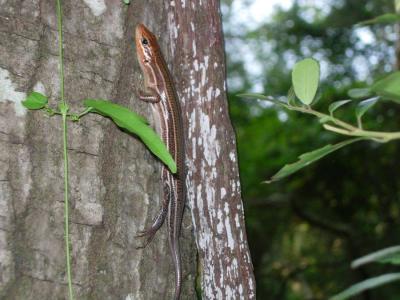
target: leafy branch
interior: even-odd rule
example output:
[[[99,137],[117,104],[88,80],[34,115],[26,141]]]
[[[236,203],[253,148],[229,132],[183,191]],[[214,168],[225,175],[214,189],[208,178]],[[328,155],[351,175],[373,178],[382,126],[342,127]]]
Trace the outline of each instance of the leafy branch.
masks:
[[[330,300],[344,300],[357,295],[367,290],[386,284],[396,281],[400,281],[400,273],[389,273],[370,278],[355,284],[338,294],[330,298]],[[372,253],[357,259],[352,262],[351,267],[354,269],[365,265],[371,263],[391,264],[396,266],[400,266],[400,246],[393,246]]]
[[[400,132],[390,132],[366,130],[363,125],[363,115],[369,110],[380,100],[390,100],[400,103],[400,72],[395,72],[374,83],[371,87],[362,89],[353,89],[348,92],[350,99],[346,99],[334,102],[329,105],[327,113],[322,112],[315,110],[312,106],[316,96],[320,79],[320,70],[319,63],[310,57],[295,64],[292,73],[292,87],[289,91],[287,97],[283,100],[262,94],[250,93],[240,94],[241,97],[268,101],[285,109],[311,115],[317,118],[325,130],[351,138],[334,145],[329,144],[323,147],[301,155],[298,161],[294,163],[286,165],[268,180],[266,182],[268,183],[282,179],[296,172],[331,153],[355,142],[366,140],[382,143],[386,143],[395,140],[400,139]],[[359,100],[356,106],[355,113],[357,124],[352,124],[341,119],[335,116],[335,112],[340,108],[347,104]]]

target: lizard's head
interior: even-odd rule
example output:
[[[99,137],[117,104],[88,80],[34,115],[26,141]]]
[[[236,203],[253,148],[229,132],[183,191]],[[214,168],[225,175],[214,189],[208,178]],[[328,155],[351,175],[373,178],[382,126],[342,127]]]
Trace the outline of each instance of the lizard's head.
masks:
[[[155,56],[154,50],[158,48],[157,40],[153,33],[148,30],[143,24],[137,24],[135,32],[135,39],[137,56],[140,64],[142,66],[149,64],[154,60],[154,54]]]

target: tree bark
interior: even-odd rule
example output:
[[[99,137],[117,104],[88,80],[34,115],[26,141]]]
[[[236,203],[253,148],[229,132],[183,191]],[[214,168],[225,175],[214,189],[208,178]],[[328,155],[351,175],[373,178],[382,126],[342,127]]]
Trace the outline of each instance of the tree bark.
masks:
[[[73,111],[81,111],[84,98],[108,99],[131,108],[152,120],[150,106],[140,102],[136,96],[142,82],[132,43],[134,26],[141,21],[158,36],[163,51],[175,79],[182,106],[186,132],[188,207],[185,214],[181,240],[184,281],[182,299],[195,299],[196,268],[201,271],[202,299],[255,299],[255,285],[246,236],[240,192],[234,133],[229,120],[225,89],[225,72],[219,1],[204,0],[190,1],[133,0],[130,6],[124,6],[121,0],[77,1],[63,0],[66,98]],[[0,5],[0,270],[0,299],[67,299],[63,231],[63,199],[61,119],[57,117],[47,118],[39,112],[26,112],[20,104],[29,91],[36,90],[50,96],[50,105],[55,106],[59,96],[57,37],[55,0],[1,0]],[[108,120],[92,115],[69,125],[69,143],[71,183],[71,212],[72,270],[76,299],[172,299],[174,287],[174,275],[165,226],[145,250],[135,249],[144,242],[134,237],[137,232],[149,225],[161,206],[160,164],[137,139],[120,131]],[[201,266],[197,268],[195,241]]]
[[[251,260],[247,242],[238,168],[235,136],[230,121],[226,93],[226,76],[223,38],[219,2],[215,0],[197,0],[183,1],[172,1],[173,5],[169,5],[167,0],[169,34],[170,56],[174,57],[172,69],[178,84],[179,96],[184,105],[187,134],[187,157],[189,170],[187,179],[188,197],[200,260],[203,269],[201,276],[203,299],[255,299],[255,284]]]

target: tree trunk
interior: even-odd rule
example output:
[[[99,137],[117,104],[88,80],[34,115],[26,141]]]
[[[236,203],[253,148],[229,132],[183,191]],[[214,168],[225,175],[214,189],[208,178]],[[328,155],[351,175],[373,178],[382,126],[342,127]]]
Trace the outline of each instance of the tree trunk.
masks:
[[[234,134],[229,120],[225,89],[225,73],[223,44],[218,1],[206,0],[187,1],[135,0],[127,7],[119,0],[77,1],[63,0],[66,98],[73,111],[81,111],[84,98],[108,99],[131,108],[152,120],[150,106],[139,101],[136,95],[142,83],[132,39],[135,25],[141,21],[158,36],[163,51],[175,79],[182,106],[186,132],[188,208],[185,212],[181,241],[183,268],[183,299],[195,299],[196,269],[201,271],[202,299],[255,299],[255,285],[246,237],[240,191]],[[20,104],[29,91],[36,90],[50,96],[50,106],[55,107],[59,96],[57,34],[55,0],[0,0],[0,267],[0,299],[67,299],[63,228],[63,196],[61,119],[57,117],[48,118],[39,112],[26,112]],[[77,123],[69,124],[69,148],[70,158],[72,270],[76,299],[172,299],[174,287],[174,274],[165,225],[145,250],[136,249],[143,241],[134,237],[137,232],[150,225],[161,204],[160,164],[137,139],[118,130],[109,120],[91,114]],[[201,266],[197,268],[195,241]]]

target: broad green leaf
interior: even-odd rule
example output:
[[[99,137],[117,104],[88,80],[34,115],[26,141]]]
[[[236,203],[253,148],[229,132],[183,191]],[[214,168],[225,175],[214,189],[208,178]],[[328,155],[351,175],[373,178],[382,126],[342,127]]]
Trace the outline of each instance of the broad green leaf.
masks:
[[[296,63],[292,72],[292,84],[296,95],[301,101],[303,104],[310,105],[314,99],[318,88],[320,75],[320,68],[319,64],[316,60],[311,58],[308,58]]]
[[[318,149],[301,155],[298,161],[294,163],[286,165],[274,175],[272,177],[269,181],[266,181],[266,183],[270,183],[279,180],[288,176],[294,173],[316,161],[337,150],[352,143],[362,140],[364,138],[353,138],[355,139],[350,139],[334,145],[330,144]]]
[[[370,88],[356,88],[354,89],[350,89],[348,92],[348,96],[353,99],[365,99],[371,96],[372,94]]]
[[[386,263],[396,265],[400,265],[400,253],[396,253],[391,256],[389,256],[380,260],[379,262],[382,263]]]
[[[344,291],[330,298],[330,300],[344,300],[356,295],[360,294],[366,290],[381,286],[382,285],[390,283],[396,281],[400,280],[400,273],[387,273],[389,274],[382,275],[368,279],[353,285]]]
[[[357,105],[356,111],[356,115],[357,119],[361,119],[364,114],[379,100],[379,97],[373,97],[375,98],[368,99],[361,102]]]
[[[48,102],[48,98],[44,95],[40,93],[36,92],[31,92],[33,93],[30,93],[26,99],[27,100],[22,101],[22,103],[26,108],[34,110],[41,109],[45,107]]]
[[[130,5],[130,0],[123,0],[124,3],[128,5],[129,3]]]
[[[160,160],[168,166],[172,173],[176,173],[177,169],[176,164],[167,149],[165,145],[160,138],[148,124],[144,118],[131,111],[127,108],[111,102],[103,100],[98,100],[88,99],[84,101],[84,106],[94,108],[94,111],[104,116],[109,117],[120,127],[140,137],[140,138],[153,154],[157,156]]]
[[[352,101],[350,100],[339,100],[341,101],[337,101],[330,104],[328,109],[331,115],[332,115],[335,110],[344,105]]]
[[[400,22],[400,15],[398,14],[390,13],[386,13],[388,14],[384,14],[372,19],[361,22],[357,25],[362,26],[377,24],[390,24]]]
[[[374,83],[371,89],[379,95],[384,96],[390,99],[395,101],[400,102],[400,71],[397,71],[378,81]]]
[[[392,246],[394,247],[389,247],[372,253],[357,259],[352,262],[351,267],[353,268],[357,268],[363,265],[373,262],[389,263],[393,264],[398,265],[400,264],[400,246]]]

